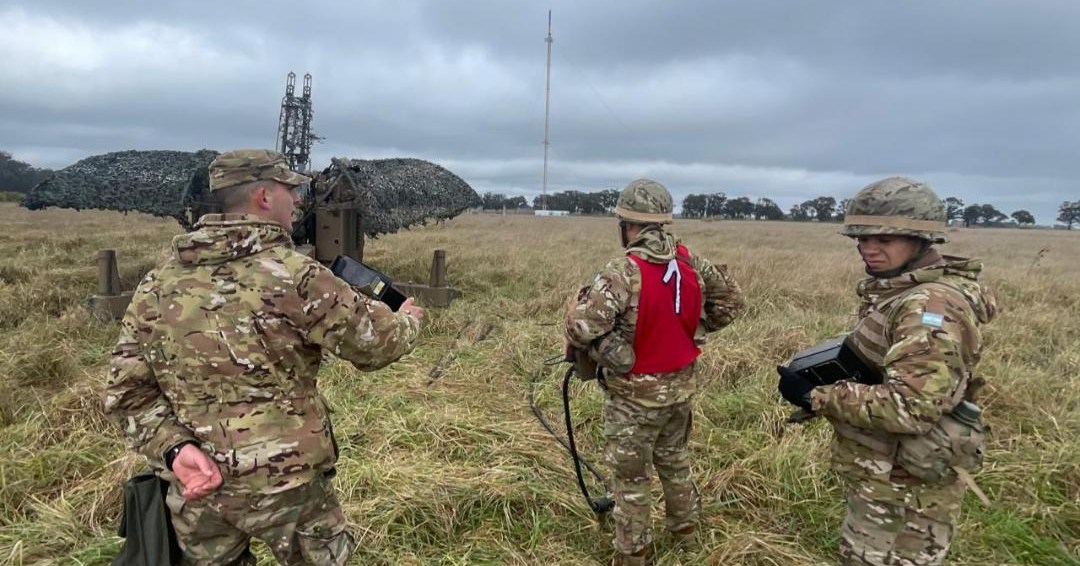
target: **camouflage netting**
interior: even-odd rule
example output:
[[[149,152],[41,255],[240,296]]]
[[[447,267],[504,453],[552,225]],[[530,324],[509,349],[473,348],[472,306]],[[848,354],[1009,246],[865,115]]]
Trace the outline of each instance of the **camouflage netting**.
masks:
[[[185,212],[184,195],[192,192],[190,185],[195,182],[207,186],[207,166],[219,154],[211,150],[201,150],[197,152],[169,151],[132,151],[110,153],[89,157],[59,171],[53,176],[34,187],[24,199],[23,205],[32,210],[53,206],[78,209],[103,209],[123,211],[140,211],[155,215],[176,218],[184,227],[189,225]],[[202,192],[200,187],[193,192]]]
[[[201,203],[208,191],[208,165],[219,153],[210,149],[196,152],[166,151],[122,151],[89,157],[61,170],[32,189],[23,202],[27,208],[34,210],[52,206],[79,209],[100,209],[143,212],[177,219],[186,229],[207,207]],[[330,167],[315,176],[315,192],[307,196],[302,207],[305,213],[293,235],[300,242],[313,231],[315,203],[332,200],[353,201],[359,207],[361,231],[369,235],[388,233],[429,220],[452,218],[468,208],[480,206],[480,198],[466,182],[439,165],[418,159],[397,158],[376,160],[334,159]]]
[[[387,233],[432,219],[447,219],[456,216],[468,208],[481,206],[480,197],[466,182],[445,168],[424,160],[408,158],[368,160],[333,159],[330,166],[317,175],[315,183],[316,194],[326,198],[336,190],[340,192],[342,200],[355,202],[359,208],[361,231],[370,236]]]

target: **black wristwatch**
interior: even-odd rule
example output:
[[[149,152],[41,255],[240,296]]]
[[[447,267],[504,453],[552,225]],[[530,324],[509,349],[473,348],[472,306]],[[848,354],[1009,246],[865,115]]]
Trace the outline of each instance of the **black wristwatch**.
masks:
[[[165,467],[170,471],[172,471],[174,461],[183,447],[189,444],[196,444],[194,441],[186,440],[175,445],[164,454],[164,458]]]

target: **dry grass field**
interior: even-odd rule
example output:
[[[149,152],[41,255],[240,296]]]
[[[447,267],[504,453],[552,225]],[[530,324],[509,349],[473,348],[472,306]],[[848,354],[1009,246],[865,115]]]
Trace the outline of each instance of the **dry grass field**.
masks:
[[[541,361],[560,352],[560,316],[568,294],[619,252],[614,221],[608,219],[469,215],[369,241],[365,260],[401,280],[425,281],[433,248],[447,249],[450,280],[464,295],[448,309],[430,311],[421,344],[412,355],[381,371],[363,374],[336,360],[325,365],[320,382],[332,404],[342,453],[337,485],[360,542],[355,564],[600,564],[611,555],[609,527],[597,522],[577,491],[569,458],[535,421],[525,400],[529,379],[541,372],[537,395],[547,414],[559,423],[561,368],[544,369]],[[0,203],[0,564],[108,564],[121,542],[116,536],[122,480],[142,467],[101,414],[101,392],[118,325],[93,322],[82,303],[96,288],[95,251],[117,248],[124,287],[129,289],[152,264],[179,228],[174,222],[133,214],[55,210],[33,212]],[[680,554],[659,534],[659,564],[834,564],[843,505],[837,483],[827,470],[827,424],[790,428],[779,424],[789,411],[775,392],[774,366],[798,349],[848,328],[856,302],[852,289],[861,271],[853,245],[829,224],[677,221],[673,229],[698,252],[728,266],[745,291],[749,306],[745,316],[711,339],[700,362],[704,389],[697,406],[691,448],[705,501],[703,549]],[[1078,565],[1080,522],[1080,233],[1024,230],[958,230],[944,251],[986,259],[985,279],[996,289],[1003,312],[985,331],[987,345],[980,371],[990,382],[982,400],[994,432],[985,467],[975,477],[994,503],[988,508],[968,496],[949,563],[957,565]],[[574,384],[573,399],[579,442],[586,457],[600,460],[601,397],[594,384]]]

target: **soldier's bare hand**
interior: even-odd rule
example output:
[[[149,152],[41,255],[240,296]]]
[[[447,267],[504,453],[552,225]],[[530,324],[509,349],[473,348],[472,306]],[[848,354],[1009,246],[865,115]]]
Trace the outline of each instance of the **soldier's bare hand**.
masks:
[[[182,447],[173,462],[173,471],[184,487],[182,495],[185,500],[194,500],[202,498],[216,490],[222,484],[222,478],[217,464],[205,453],[193,444],[188,444]]]
[[[424,309],[414,304],[414,298],[408,297],[399,308],[399,311],[414,317],[419,321],[422,321],[424,317]]]

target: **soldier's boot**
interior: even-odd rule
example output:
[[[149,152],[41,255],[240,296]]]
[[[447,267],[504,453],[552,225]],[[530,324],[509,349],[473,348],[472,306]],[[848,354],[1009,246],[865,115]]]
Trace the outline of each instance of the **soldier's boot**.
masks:
[[[700,540],[695,526],[691,525],[682,529],[672,532],[675,547],[683,551],[692,552],[699,550],[700,546]]]
[[[626,554],[616,551],[612,561],[612,566],[647,566],[651,564],[651,547],[648,546],[633,554]]]

